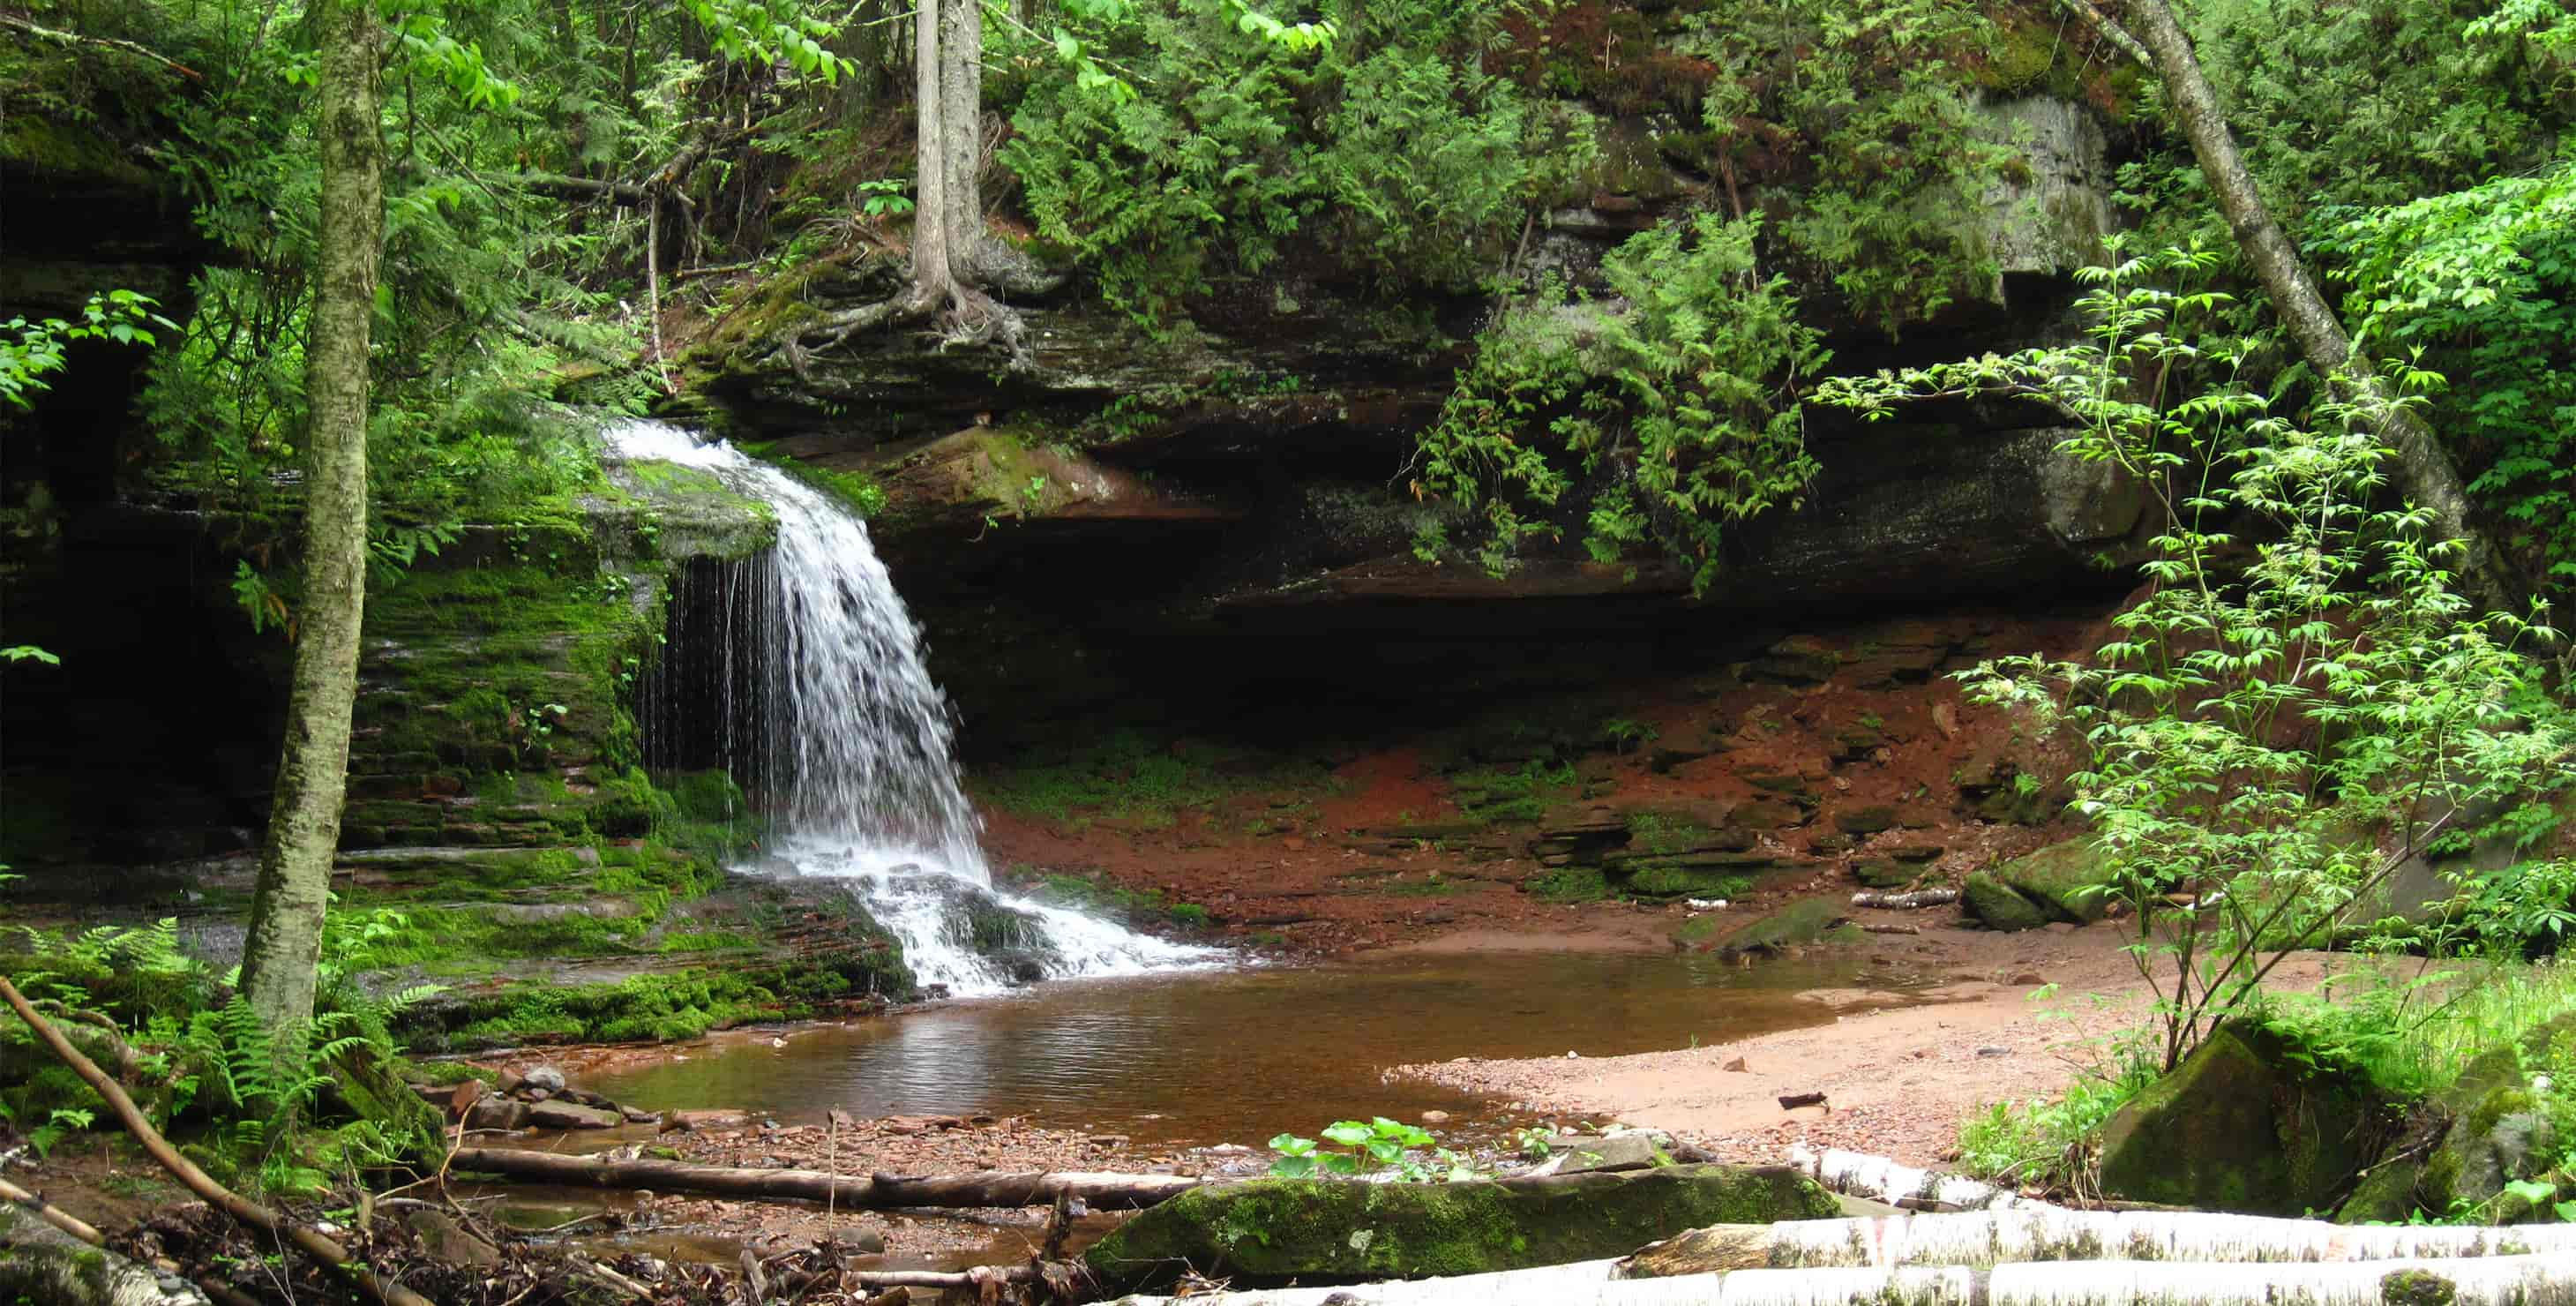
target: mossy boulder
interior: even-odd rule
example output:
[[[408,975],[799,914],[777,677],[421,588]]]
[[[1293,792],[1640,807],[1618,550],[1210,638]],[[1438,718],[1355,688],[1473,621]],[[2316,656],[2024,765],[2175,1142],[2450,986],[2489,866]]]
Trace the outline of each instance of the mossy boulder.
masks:
[[[1981,871],[1968,876],[1962,884],[1961,899],[1964,913],[1987,928],[2002,931],[2019,931],[2039,928],[2048,923],[2049,917],[2038,904],[1989,873]]]
[[[2110,903],[2111,871],[2107,856],[2087,837],[2057,843],[1995,867],[1988,874],[2026,899],[2051,919],[2082,924],[2102,919]]]
[[[2101,1138],[2101,1180],[2105,1193],[2122,1198],[2231,1212],[2292,1216],[2329,1207],[2397,1132],[2397,1116],[2382,1097],[2355,1078],[2305,1069],[2283,1040],[2255,1027],[2234,1023],[2222,1025],[2182,1064],[2112,1116]]]
[[[1832,940],[1836,928],[1848,919],[1847,905],[1833,897],[1815,897],[1802,900],[1736,928],[1721,932],[1723,918],[1704,916],[1687,921],[1673,933],[1676,946],[1728,956],[1750,953],[1777,953],[1789,947]]]
[[[1678,1165],[1649,1170],[1489,1182],[1417,1184],[1300,1180],[1260,1180],[1200,1188],[1148,1210],[1114,1231],[1085,1254],[1086,1265],[1108,1282],[1130,1290],[1166,1285],[1188,1270],[1245,1286],[1461,1275],[1552,1265],[1625,1254],[1650,1241],[1711,1224],[1833,1218],[1840,1207],[1821,1187],[1786,1167],[1744,1168],[1719,1165]]]
[[[2558,1141],[2532,1083],[2533,1070],[2549,1061],[2554,1043],[2576,1039],[2576,1014],[2567,1014],[2533,1027],[2517,1038],[2474,1059],[2455,1083],[2420,1104],[2412,1139],[2437,1142],[2429,1149],[2403,1149],[2377,1163],[2337,1216],[2344,1223],[2404,1221],[2419,1211],[2446,1216],[2461,1208],[2476,1208],[2481,1222],[2508,1223],[2547,1219],[2555,1214],[2507,1191],[2512,1182],[2537,1178],[2548,1169]]]

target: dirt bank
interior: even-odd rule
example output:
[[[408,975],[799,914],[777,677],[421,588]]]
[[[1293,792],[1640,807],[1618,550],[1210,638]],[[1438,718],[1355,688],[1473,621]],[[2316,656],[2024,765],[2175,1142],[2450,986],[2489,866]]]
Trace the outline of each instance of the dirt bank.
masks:
[[[1883,1008],[1884,994],[1818,989],[1804,998],[1843,1010],[1831,1024],[1682,1049],[1611,1058],[1475,1059],[1402,1067],[1398,1072],[1463,1089],[1509,1095],[1534,1110],[1671,1130],[1733,1160],[1774,1161],[1796,1140],[1886,1154],[1919,1166],[1944,1161],[1964,1115],[1991,1102],[2054,1095],[2109,1052],[2109,1039],[2143,1019],[2151,999],[2114,927],[2058,927],[2022,934],[1998,934],[1920,920],[1937,912],[1910,913],[1925,929],[1921,936],[1886,936],[1868,950],[1883,963],[1944,972],[1951,980],[1917,1005]],[[2351,958],[2301,953],[2283,964],[2270,981],[2277,989],[2306,990]],[[1780,1095],[1825,1092],[1827,1107],[1782,1110]],[[1908,913],[1860,913],[1863,920],[1899,921]]]

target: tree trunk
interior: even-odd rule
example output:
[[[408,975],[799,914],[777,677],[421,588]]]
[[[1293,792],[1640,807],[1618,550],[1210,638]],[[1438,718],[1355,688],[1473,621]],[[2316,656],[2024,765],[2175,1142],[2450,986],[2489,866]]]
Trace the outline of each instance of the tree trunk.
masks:
[[[1664,1277],[1751,1268],[1931,1266],[2074,1260],[2251,1263],[2372,1261],[2414,1258],[2470,1258],[2576,1252],[2576,1228],[2565,1226],[2473,1227],[2347,1227],[2317,1221],[2205,1213],[2126,1213],[2027,1209],[1752,1225],[1723,1225],[1689,1232],[1646,1246],[1619,1264],[1624,1278]]]
[[[738,1199],[827,1201],[841,1207],[1013,1207],[1051,1204],[1060,1197],[1075,1197],[1094,1209],[1141,1209],[1198,1187],[1201,1180],[1176,1176],[1085,1173],[983,1172],[931,1177],[847,1176],[808,1170],[759,1170],[659,1161],[614,1161],[513,1149],[463,1148],[454,1153],[453,1170],[495,1174],[516,1180],[573,1186],[701,1193]]]
[[[1815,1150],[1800,1142],[1789,1149],[1788,1163],[1832,1192],[1895,1204],[1913,1202],[1935,1207],[1968,1210],[2029,1208],[2060,1209],[2053,1206],[1977,1180],[1904,1166],[1891,1159],[1834,1148]]]
[[[307,349],[308,446],[311,453],[301,571],[301,608],[284,740],[243,955],[241,988],[284,1052],[311,1018],[329,878],[340,830],[363,608],[367,543],[368,351],[383,225],[382,155],[375,81],[378,30],[369,0],[323,0],[313,9],[321,56],[319,133],[322,170],[314,300]]]
[[[1604,1261],[1483,1275],[1350,1286],[1194,1294],[1186,1298],[1132,1296],[1118,1299],[1116,1306],[1303,1306],[1489,1306],[1503,1302],[1547,1302],[1554,1306],[1681,1306],[1703,1302],[1734,1306],[2069,1306],[2272,1306],[2292,1302],[2321,1306],[2375,1306],[2383,1302],[2438,1302],[2458,1306],[2576,1306],[2576,1253],[2526,1256],[2269,1265],[2087,1261],[1966,1267],[1750,1269],[1672,1279],[1615,1279],[1617,1263]]]
[[[1958,902],[1960,894],[1956,888],[1935,888],[1908,892],[1896,892],[1865,890],[1855,892],[1852,901],[1854,906],[1890,909],[1915,909]]]
[[[979,170],[981,159],[981,5],[978,0],[942,0],[941,34],[940,119],[942,133],[940,151],[944,190],[940,223],[952,273],[965,286],[983,285],[981,250],[985,234],[980,197]]]
[[[956,288],[946,240],[947,193],[942,63],[942,8],[955,0],[920,0],[914,18],[916,41],[916,201],[912,238],[913,298],[923,304],[937,304],[952,298]]]
[[[2151,53],[2173,109],[2239,246],[2307,361],[2341,396],[2362,406],[2395,456],[2396,480],[2408,498],[2431,514],[2433,533],[2463,546],[2458,573],[2479,597],[2497,606],[2509,601],[2517,587],[2499,572],[2499,561],[2472,524],[2470,501],[2458,471],[2432,431],[2410,413],[2395,407],[2367,357],[2360,355],[2301,262],[2297,250],[2271,215],[2242,157],[2229,124],[2185,34],[2166,0],[2128,0],[2127,9],[2136,37]],[[2117,31],[2116,24],[2101,27],[2107,37]]]

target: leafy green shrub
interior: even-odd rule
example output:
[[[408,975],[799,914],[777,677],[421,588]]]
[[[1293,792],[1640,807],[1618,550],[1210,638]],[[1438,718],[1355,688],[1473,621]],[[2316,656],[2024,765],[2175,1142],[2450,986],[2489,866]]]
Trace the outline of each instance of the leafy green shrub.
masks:
[[[2177,1065],[2219,1020],[2249,1009],[2284,951],[2334,939],[2357,904],[2377,916],[2375,893],[2463,807],[2514,798],[2562,778],[2576,737],[2521,645],[2546,635],[2512,614],[2473,615],[2439,563],[2457,544],[2424,544],[2421,510],[2379,507],[2387,456],[2361,415],[2342,403],[2320,404],[2313,429],[2268,411],[2269,400],[2222,380],[2207,391],[2131,391],[2124,381],[2233,360],[2223,342],[2201,339],[2189,320],[2222,309],[2224,297],[2157,284],[2206,271],[2212,259],[2181,250],[2087,272],[2091,343],[1828,384],[1822,397],[1878,414],[1905,395],[2005,393],[2049,398],[2084,424],[2061,448],[2087,460],[2112,462],[2159,499],[2167,525],[2144,572],[2149,584],[2089,663],[2017,656],[1962,673],[1973,696],[2082,743],[2090,761],[2069,779],[2105,853],[2114,894],[2129,906],[2135,958],[2159,992],[2160,1065]],[[2400,854],[2386,857],[2352,831],[2387,829]],[[2171,895],[2193,895],[2192,911],[2169,911]],[[2419,394],[2426,378],[2401,370],[2401,381]]]
[[[1463,1181],[1486,1177],[1469,1162],[1446,1149],[1436,1149],[1429,1165],[1414,1155],[1412,1149],[1435,1147],[1436,1139],[1427,1131],[1382,1116],[1367,1122],[1340,1120],[1322,1130],[1321,1139],[1342,1149],[1320,1148],[1316,1140],[1285,1133],[1270,1139],[1269,1146],[1279,1154],[1268,1172],[1276,1178],[1306,1178],[1318,1175],[1354,1176],[1388,1168],[1406,1182]]]
[[[1715,580],[1724,525],[1781,504],[1794,506],[1817,467],[1805,450],[1798,401],[1803,382],[1829,359],[1780,277],[1762,277],[1754,249],[1761,221],[1704,214],[1635,235],[1603,262],[1610,301],[1596,301],[1552,283],[1490,326],[1436,422],[1417,438],[1413,488],[1481,516],[1477,562],[1497,576],[1508,569],[1521,542],[1563,533],[1550,512],[1587,477],[1607,482],[1592,498],[1583,544],[1595,560],[1614,563],[1648,542],[1692,567],[1695,590]],[[1417,555],[1438,561],[1454,547],[1436,525],[1416,540]]]

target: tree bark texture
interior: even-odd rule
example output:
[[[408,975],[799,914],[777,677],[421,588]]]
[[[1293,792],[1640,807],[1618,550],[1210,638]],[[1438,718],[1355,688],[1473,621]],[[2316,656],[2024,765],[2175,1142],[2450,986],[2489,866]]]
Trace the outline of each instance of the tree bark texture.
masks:
[[[1971,1306],[2378,1306],[2390,1302],[2439,1302],[2454,1306],[2569,1306],[2576,1301],[2576,1253],[2468,1259],[2436,1259],[2264,1265],[2093,1261],[1948,1267],[1753,1269],[1661,1279],[1620,1279],[1615,1260],[1443,1279],[1189,1295],[1185,1298],[1133,1296],[1118,1299],[1117,1306],[1457,1306],[1544,1301],[1552,1306]]]
[[[942,74],[942,12],[948,0],[919,0],[915,16],[916,56],[916,189],[912,244],[913,295],[917,302],[936,304],[953,297],[955,283],[946,240],[947,199]]]
[[[2061,1208],[1967,1177],[1904,1166],[1888,1158],[1833,1148],[1818,1150],[1800,1142],[1789,1149],[1788,1163],[1832,1192],[1893,1204],[1914,1201],[1965,1210]]]
[[[1139,1209],[1160,1203],[1198,1186],[1201,1180],[1177,1176],[1057,1172],[983,1172],[931,1177],[847,1176],[809,1170],[757,1170],[660,1161],[614,1161],[513,1149],[461,1148],[453,1155],[452,1170],[494,1174],[517,1180],[573,1186],[701,1193],[739,1199],[828,1201],[837,1206],[864,1208],[908,1207],[993,1208],[1048,1205],[1063,1197],[1077,1198],[1093,1209]]]
[[[322,174],[313,306],[307,349],[308,448],[311,456],[301,568],[301,607],[286,726],[244,953],[241,987],[268,1029],[281,1035],[299,1031],[311,1018],[330,871],[340,832],[363,609],[367,543],[368,356],[383,226],[382,147],[376,86],[377,25],[369,0],[322,0],[313,10],[321,55],[319,133]],[[281,1050],[300,1041],[281,1037]]]
[[[2301,261],[2298,251],[2268,210],[2189,39],[2166,0],[2126,0],[2134,36],[2151,53],[2169,101],[2240,248],[2308,363],[2344,397],[2373,414],[2373,425],[2395,455],[2397,481],[2408,498],[2432,515],[2432,532],[2465,548],[2458,572],[2479,597],[2495,605],[2508,601],[2516,588],[2495,570],[2497,557],[2474,528],[2466,486],[2435,434],[2411,413],[2396,407],[2366,357],[2355,352],[2349,337]]]
[[[2104,1212],[2033,1209],[1722,1226],[1694,1230],[1646,1246],[1619,1264],[1624,1277],[1645,1278],[1756,1268],[1931,1266],[2074,1260],[2196,1262],[2236,1264],[2478,1258],[2576,1252],[2576,1228],[2565,1226],[2460,1227],[2342,1226],[2317,1221],[2195,1212]]]
[[[980,252],[984,234],[979,179],[982,140],[981,75],[982,20],[980,0],[941,0],[941,166],[944,176],[943,210],[939,220],[953,276],[966,285],[982,285]]]

